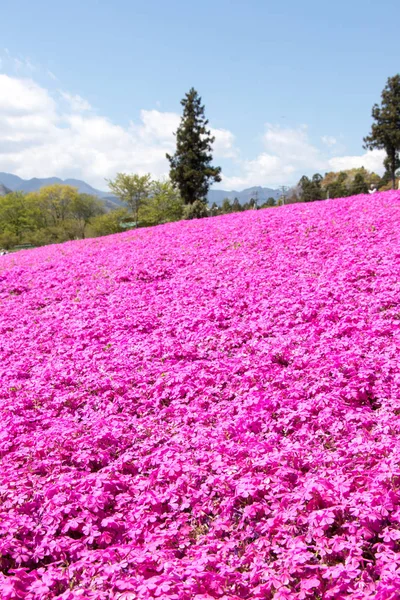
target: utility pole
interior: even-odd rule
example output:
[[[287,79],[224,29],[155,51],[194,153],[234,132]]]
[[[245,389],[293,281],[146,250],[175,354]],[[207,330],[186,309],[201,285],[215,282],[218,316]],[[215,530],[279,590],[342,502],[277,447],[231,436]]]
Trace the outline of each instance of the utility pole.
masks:
[[[254,194],[254,209],[257,210],[258,206],[258,191],[256,190]]]
[[[286,195],[286,194],[289,189],[289,187],[283,185],[279,187],[279,188],[281,192],[281,198],[279,199],[282,199],[282,204],[285,205]]]

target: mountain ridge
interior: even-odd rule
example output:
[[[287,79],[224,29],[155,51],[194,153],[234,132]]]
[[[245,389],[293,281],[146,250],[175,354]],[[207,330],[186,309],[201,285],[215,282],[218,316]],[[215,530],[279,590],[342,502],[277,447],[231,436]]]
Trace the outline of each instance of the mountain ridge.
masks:
[[[16,175],[4,172],[0,172],[0,183],[7,189],[11,191],[21,191],[27,193],[37,191],[43,186],[55,184],[60,184],[71,185],[78,188],[79,192],[94,195],[105,201],[111,209],[113,204],[117,206],[121,206],[121,201],[110,193],[110,192],[99,190],[82,180],[73,178],[62,179],[57,177],[39,178],[24,179]],[[257,186],[253,186],[240,191],[231,191],[216,189],[211,189],[208,194],[207,199],[210,205],[214,203],[220,206],[225,198],[227,198],[232,201],[237,197],[242,205],[251,199],[256,197],[260,205],[272,196],[276,201],[281,195],[280,191],[272,188]]]

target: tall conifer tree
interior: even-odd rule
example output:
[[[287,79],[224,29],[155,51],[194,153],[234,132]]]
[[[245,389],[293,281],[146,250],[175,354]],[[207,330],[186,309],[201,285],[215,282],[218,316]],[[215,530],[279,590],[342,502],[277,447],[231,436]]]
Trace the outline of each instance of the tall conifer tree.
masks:
[[[195,89],[191,88],[181,102],[183,109],[183,115],[176,133],[176,151],[173,156],[167,155],[170,165],[170,179],[178,187],[184,204],[191,205],[198,201],[206,203],[206,197],[211,183],[222,181],[220,176],[221,168],[212,166],[212,145],[215,140],[207,126],[209,121],[205,118],[204,105],[201,104],[201,99]]]
[[[381,95],[381,105],[374,104],[372,111],[373,122],[370,134],[364,138],[364,147],[367,149],[385,149],[387,156],[385,162],[385,166],[390,174],[393,188],[395,188],[396,178],[395,174],[399,164],[400,138],[400,75],[398,74],[393,77],[388,78],[387,83]]]

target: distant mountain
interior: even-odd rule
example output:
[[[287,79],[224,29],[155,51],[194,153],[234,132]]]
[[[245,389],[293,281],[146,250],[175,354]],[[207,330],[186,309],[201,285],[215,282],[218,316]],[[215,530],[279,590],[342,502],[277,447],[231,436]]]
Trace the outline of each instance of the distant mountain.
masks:
[[[7,194],[11,193],[11,190],[1,183],[0,184],[0,197],[3,196],[7,195]]]
[[[86,193],[103,198],[104,197],[110,196],[110,193],[101,191],[94,188],[85,182],[77,179],[69,179],[63,180],[57,177],[43,178],[34,178],[26,180],[12,174],[0,172],[0,182],[13,191],[33,192],[39,190],[41,187],[54,184],[65,184],[77,187],[80,193]]]
[[[34,178],[26,180],[12,174],[0,172],[0,184],[12,191],[34,192],[47,185],[58,184],[65,184],[77,187],[80,193],[85,193],[99,197],[105,202],[106,207],[110,209],[120,207],[122,204],[120,200],[108,192],[99,190],[93,187],[81,180],[71,178],[64,180],[57,177],[43,178]],[[210,190],[207,198],[210,205],[215,203],[220,206],[225,198],[227,198],[232,201],[237,197],[242,205],[252,199],[257,197],[259,206],[269,198],[273,197],[276,201],[282,193],[278,190],[259,186],[254,186],[241,191]]]
[[[19,177],[15,175],[0,172],[0,183],[1,183],[5,186],[12,191],[14,191],[18,189],[18,187],[24,180]]]
[[[227,198],[232,201],[237,197],[241,204],[248,202],[253,198],[257,197],[259,206],[269,198],[272,197],[276,200],[281,196],[281,192],[275,189],[258,186],[255,186],[241,191],[210,190],[207,197],[209,204],[215,203],[220,206],[225,198]],[[1,180],[1,173],[0,178]]]
[[[64,180],[57,177],[43,178],[34,178],[27,180],[23,179],[18,176],[8,173],[0,172],[0,194],[2,196],[1,189],[3,188],[9,191],[21,191],[27,193],[36,191],[45,186],[55,184],[65,184],[77,187],[80,193],[85,193],[96,196],[103,200],[107,208],[111,210],[120,207],[122,204],[120,200],[108,192],[98,190],[81,180],[71,178]]]

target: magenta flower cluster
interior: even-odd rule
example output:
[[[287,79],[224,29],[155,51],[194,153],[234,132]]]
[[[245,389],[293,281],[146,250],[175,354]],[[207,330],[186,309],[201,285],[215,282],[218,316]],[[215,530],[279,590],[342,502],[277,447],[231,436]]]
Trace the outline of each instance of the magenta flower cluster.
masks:
[[[0,597],[4,600],[92,599],[96,600],[327,599],[400,599],[400,192],[389,192],[171,224],[102,238],[47,247],[0,258]]]

